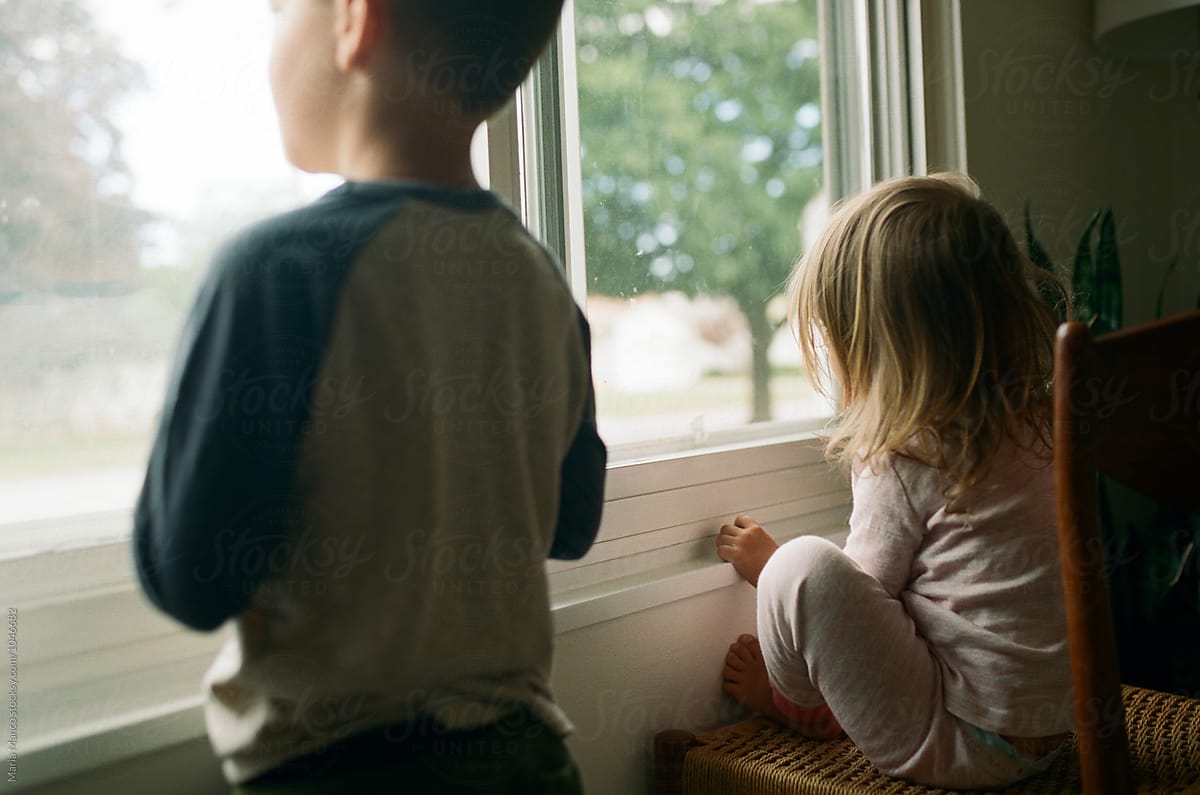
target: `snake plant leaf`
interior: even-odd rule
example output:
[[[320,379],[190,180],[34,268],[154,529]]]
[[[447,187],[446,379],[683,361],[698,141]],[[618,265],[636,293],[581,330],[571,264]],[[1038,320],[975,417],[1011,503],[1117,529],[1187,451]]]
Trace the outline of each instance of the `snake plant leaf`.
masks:
[[[1093,230],[1100,217],[1100,213],[1098,209],[1092,216],[1080,238],[1077,248],[1072,273],[1072,291],[1076,300],[1077,318],[1087,323],[1092,323],[1096,317],[1096,308],[1093,300],[1096,286],[1096,274],[1091,255],[1091,239]]]
[[[1161,319],[1163,315],[1165,292],[1171,276],[1176,268],[1179,259],[1176,256],[1169,264],[1160,282],[1155,305],[1155,319]]]
[[[1057,275],[1058,271],[1047,252],[1034,235],[1031,218],[1030,204],[1027,200],[1024,210],[1024,217],[1027,242],[1027,248],[1030,260],[1039,268],[1051,274]],[[1039,280],[1037,284],[1039,293],[1045,303],[1056,310],[1059,323],[1065,322],[1070,319],[1067,315],[1067,302],[1062,301],[1062,296],[1058,290],[1049,286],[1046,282]]]
[[[1159,613],[1171,590],[1179,583],[1185,568],[1195,550],[1195,539],[1197,532],[1194,518],[1184,512],[1156,501],[1151,508],[1149,518],[1144,526],[1133,528],[1133,532],[1139,533],[1143,552],[1140,564],[1142,568],[1140,579],[1143,618],[1151,619]]]
[[[1094,326],[1096,333],[1106,333],[1121,328],[1123,321],[1122,281],[1113,213],[1110,208],[1105,213],[1101,222],[1095,265],[1095,286],[1092,299],[1092,307],[1097,316]]]
[[[1035,236],[1032,228],[1030,207],[1030,203],[1026,202],[1024,210],[1025,227],[1029,257],[1034,264],[1052,273],[1057,272],[1048,254]]]

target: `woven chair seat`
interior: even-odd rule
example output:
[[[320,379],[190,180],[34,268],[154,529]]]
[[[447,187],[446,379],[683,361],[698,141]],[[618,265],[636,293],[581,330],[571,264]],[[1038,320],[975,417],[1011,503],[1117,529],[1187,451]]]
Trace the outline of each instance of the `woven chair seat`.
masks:
[[[926,795],[950,791],[920,786],[881,775],[848,739],[826,742],[808,740],[770,721],[756,718],[695,736],[699,744],[688,751],[682,765],[683,792],[689,795],[837,795],[868,792],[886,795]],[[1200,701],[1126,686],[1122,688],[1131,755],[1142,793],[1200,793]],[[1055,795],[1081,792],[1080,775],[1074,739],[1045,773],[1001,790],[1006,795]]]

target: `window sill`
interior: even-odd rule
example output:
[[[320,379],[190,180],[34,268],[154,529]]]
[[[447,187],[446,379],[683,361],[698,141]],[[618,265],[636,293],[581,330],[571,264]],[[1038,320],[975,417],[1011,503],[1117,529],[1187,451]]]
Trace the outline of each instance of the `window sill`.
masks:
[[[205,732],[201,694],[165,703],[159,706],[92,723],[73,732],[63,732],[41,738],[32,747],[19,750],[19,777],[11,791],[18,791],[202,738]],[[740,585],[742,581],[728,563],[711,560],[688,562],[597,586],[563,593],[553,597],[552,614],[556,636],[706,593]],[[845,538],[843,533],[827,536],[839,543]]]
[[[19,791],[76,775],[111,764],[131,759],[205,736],[202,697],[198,696],[166,703],[157,708],[139,711],[86,726],[78,731],[41,738],[32,748],[18,750],[18,780],[10,785],[11,791]]]
[[[626,465],[714,454],[790,440],[810,440],[816,438],[819,432],[829,424],[830,418],[828,412],[820,415],[799,419],[780,420],[750,424],[731,428],[701,432],[686,436],[661,438],[645,442],[628,442],[609,446],[609,465]]]
[[[556,636],[562,634],[724,588],[745,584],[730,564],[717,560],[714,553],[713,559],[684,562],[640,575],[607,582],[601,585],[558,594],[553,597],[552,612]],[[847,531],[817,533],[840,545],[844,543]],[[781,543],[803,534],[794,533],[776,538]]]

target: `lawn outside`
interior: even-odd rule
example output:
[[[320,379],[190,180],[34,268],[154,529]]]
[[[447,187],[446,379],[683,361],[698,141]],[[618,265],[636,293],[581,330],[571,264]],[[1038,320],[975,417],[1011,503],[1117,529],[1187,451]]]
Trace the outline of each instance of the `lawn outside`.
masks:
[[[0,353],[5,379],[0,395],[0,524],[130,508],[136,498],[165,389],[171,351],[182,319],[182,309],[153,288],[126,295],[97,298],[40,297],[0,306],[0,337],[10,342]],[[594,374],[600,432],[610,447],[662,439],[690,438],[701,448],[710,433],[743,427],[749,421],[752,391],[748,369],[748,335],[734,308],[716,299],[687,299],[677,296],[644,296],[637,302],[596,305]],[[789,359],[790,335],[780,330],[771,387],[776,421],[810,419],[828,413],[824,402],[815,395],[805,374]]]

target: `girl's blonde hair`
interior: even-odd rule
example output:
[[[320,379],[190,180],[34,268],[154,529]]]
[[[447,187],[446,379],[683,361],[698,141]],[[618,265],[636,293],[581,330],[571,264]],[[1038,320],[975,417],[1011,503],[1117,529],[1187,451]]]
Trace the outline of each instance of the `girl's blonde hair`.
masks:
[[[836,405],[838,417],[825,451],[833,460],[872,462],[893,453],[915,458],[942,471],[950,498],[965,493],[983,481],[991,458],[1006,437],[1027,445],[1029,428],[1049,450],[1050,383],[1057,312],[1039,293],[1039,284],[1049,287],[1064,308],[1068,299],[1063,283],[1022,255],[998,211],[980,198],[977,186],[966,175],[949,173],[889,180],[839,205],[822,235],[795,268],[788,283],[789,304],[803,360],[817,388]]]

